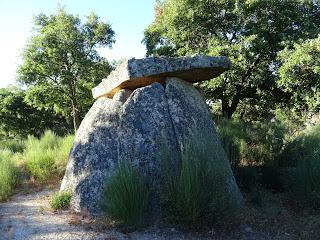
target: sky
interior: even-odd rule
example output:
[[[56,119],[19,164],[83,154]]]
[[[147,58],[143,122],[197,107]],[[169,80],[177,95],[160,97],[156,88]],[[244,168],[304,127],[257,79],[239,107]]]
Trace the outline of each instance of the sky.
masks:
[[[0,29],[1,33],[0,38],[0,87],[5,87],[14,83],[16,75],[16,68],[21,62],[21,52],[32,32],[33,22],[33,16],[42,13],[47,15],[55,13],[58,6],[64,6],[67,12],[77,15],[83,19],[92,11],[95,11],[102,21],[106,21],[110,23],[116,34],[116,42],[111,49],[103,49],[99,52],[110,61],[131,57],[140,58],[144,57],[146,51],[144,46],[141,42],[143,38],[143,33],[145,29],[154,19],[154,12],[153,8],[156,0],[0,0]]]

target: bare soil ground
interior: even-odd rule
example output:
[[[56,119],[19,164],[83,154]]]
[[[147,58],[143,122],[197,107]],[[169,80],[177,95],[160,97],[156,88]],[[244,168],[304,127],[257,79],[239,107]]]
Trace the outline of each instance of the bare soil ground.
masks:
[[[164,230],[160,230],[154,227],[150,227],[142,231],[138,231],[127,233],[123,233],[117,230],[106,222],[92,218],[83,214],[76,213],[69,211],[59,211],[55,212],[50,209],[49,202],[50,198],[56,189],[48,189],[33,193],[25,194],[23,193],[17,194],[11,198],[9,202],[0,203],[0,240],[36,240],[45,239],[56,240],[61,239],[65,240],[86,239],[113,239],[111,240],[122,239],[199,239],[199,237],[181,233],[172,228]]]
[[[112,240],[123,239],[139,239],[143,240],[152,239],[157,239],[161,240],[170,239],[176,240],[181,239],[224,239],[228,240],[237,239],[256,240],[279,239],[320,239],[320,218],[319,213],[315,214],[308,212],[303,212],[298,214],[285,207],[288,203],[281,196],[273,195],[270,197],[265,197],[266,202],[262,208],[247,207],[235,218],[223,221],[213,229],[204,229],[200,232],[188,231],[188,229],[178,230],[174,227],[166,225],[164,226],[150,226],[144,229],[126,233],[122,232],[105,219],[95,219],[88,216],[70,211],[61,211],[55,212],[50,209],[49,204],[49,200],[52,195],[57,189],[46,189],[38,192],[28,193],[20,193],[13,196],[8,202],[0,203],[0,240],[36,240],[45,239],[56,240],[61,239],[65,240],[84,239],[108,239]]]

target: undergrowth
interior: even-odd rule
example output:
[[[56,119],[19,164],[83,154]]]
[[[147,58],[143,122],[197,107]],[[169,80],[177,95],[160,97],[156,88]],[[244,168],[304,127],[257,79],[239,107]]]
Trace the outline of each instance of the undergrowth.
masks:
[[[311,204],[315,207],[320,207],[320,124],[314,127],[303,132],[298,138],[294,140],[294,145],[296,146],[295,151],[292,152],[293,157],[297,159],[296,176],[295,181],[293,185],[298,198],[307,203]]]

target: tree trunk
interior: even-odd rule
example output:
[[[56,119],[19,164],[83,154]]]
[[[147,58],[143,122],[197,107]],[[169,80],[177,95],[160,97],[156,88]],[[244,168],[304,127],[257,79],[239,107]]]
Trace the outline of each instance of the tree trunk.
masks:
[[[240,88],[236,93],[232,99],[232,102],[230,106],[227,100],[223,98],[222,101],[222,113],[223,117],[227,119],[231,119],[232,117],[232,116],[236,110],[240,100],[240,96],[241,90]]]
[[[222,116],[227,119],[230,119],[232,115],[232,113],[230,116],[230,112],[229,110],[230,108],[227,101],[224,99],[222,99],[222,109],[221,107],[222,112]]]
[[[71,100],[72,108],[72,112],[73,122],[74,132],[75,134],[79,126],[79,117],[78,113],[77,104],[75,99],[73,99]]]

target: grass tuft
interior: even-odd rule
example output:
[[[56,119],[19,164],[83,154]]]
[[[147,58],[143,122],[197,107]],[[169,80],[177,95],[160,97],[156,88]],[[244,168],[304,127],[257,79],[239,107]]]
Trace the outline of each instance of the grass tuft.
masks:
[[[58,192],[53,195],[50,201],[50,205],[53,210],[57,210],[68,209],[70,205],[71,197],[71,193],[66,191],[64,192]]]
[[[172,171],[169,164],[169,158],[162,158],[165,156],[166,148],[162,143],[160,152],[162,172],[165,176],[163,193],[168,209],[169,215],[178,220],[189,225],[201,222],[203,220],[210,221],[225,214],[226,207],[228,203],[226,191],[226,179],[227,175],[225,171],[225,166],[219,165],[220,160],[214,159],[216,155],[214,149],[210,149],[206,146],[209,140],[206,136],[201,136],[195,133],[183,147],[181,153],[181,165],[180,169],[176,171]]]
[[[0,150],[0,201],[6,200],[12,193],[16,184],[18,183],[18,179],[19,179],[18,175],[18,171],[14,164],[12,160],[13,153],[8,150]]]
[[[26,149],[24,153],[25,160],[27,169],[33,178],[35,178],[38,182],[43,183],[53,177],[59,176],[59,177],[63,175],[67,161],[68,155],[72,146],[73,136],[68,136],[64,138],[59,137],[50,131],[46,131],[43,136],[39,139],[29,136],[26,142]]]
[[[121,164],[108,179],[107,184],[105,195],[105,201],[103,204],[103,208],[107,215],[112,219],[126,226],[137,227],[143,225],[148,202],[148,190],[145,183],[144,179],[140,174],[137,169],[127,164]]]

